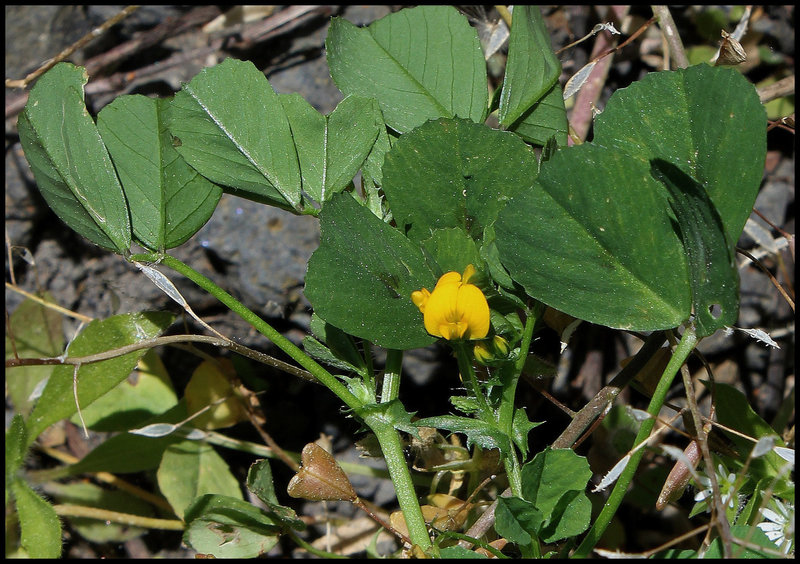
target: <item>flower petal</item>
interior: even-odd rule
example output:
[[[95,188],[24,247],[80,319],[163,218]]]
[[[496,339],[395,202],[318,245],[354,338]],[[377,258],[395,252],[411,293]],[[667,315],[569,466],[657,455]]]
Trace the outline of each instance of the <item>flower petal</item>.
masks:
[[[458,291],[457,306],[457,310],[461,318],[467,322],[468,326],[466,338],[471,339],[480,339],[485,338],[488,333],[490,326],[490,311],[486,298],[479,288],[470,284],[463,284]]]

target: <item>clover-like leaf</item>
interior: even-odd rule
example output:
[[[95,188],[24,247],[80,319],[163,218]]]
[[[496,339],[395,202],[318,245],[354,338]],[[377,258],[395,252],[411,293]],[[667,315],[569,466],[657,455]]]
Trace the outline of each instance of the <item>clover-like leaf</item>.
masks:
[[[699,262],[694,260],[691,272],[686,255],[693,256],[699,240],[689,229],[699,215],[686,211],[704,205],[699,217],[712,218],[716,212],[720,222],[704,221],[701,228],[719,230],[719,235],[707,240],[719,248],[704,255],[716,257],[705,274],[708,278],[694,314],[707,315],[706,304],[722,304],[725,316],[707,324],[705,332],[736,318],[736,305],[731,303],[736,274],[730,267],[726,245],[737,240],[758,192],[765,155],[764,110],[752,85],[736,71],[703,65],[673,72],[652,73],[639,82],[614,94],[596,123],[594,142],[557,151],[542,167],[534,188],[517,194],[501,212],[495,225],[497,247],[502,264],[529,295],[569,315],[615,328],[654,330],[676,327],[689,318],[697,291]],[[679,170],[691,183],[682,182],[681,193],[670,191],[662,176],[652,174],[651,162],[660,160]],[[696,184],[708,195],[704,202],[679,196]]]

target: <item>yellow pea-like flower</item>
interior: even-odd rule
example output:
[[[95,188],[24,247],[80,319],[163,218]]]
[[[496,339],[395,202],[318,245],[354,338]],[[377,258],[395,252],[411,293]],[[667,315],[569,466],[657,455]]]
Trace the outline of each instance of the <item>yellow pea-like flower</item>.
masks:
[[[425,329],[432,335],[450,340],[468,340],[485,338],[488,333],[490,325],[490,313],[487,301],[482,291],[476,286],[467,282],[475,273],[474,265],[468,265],[462,275],[457,272],[449,272],[441,276],[433,291],[429,292],[426,288],[412,293],[411,299],[423,314]]]

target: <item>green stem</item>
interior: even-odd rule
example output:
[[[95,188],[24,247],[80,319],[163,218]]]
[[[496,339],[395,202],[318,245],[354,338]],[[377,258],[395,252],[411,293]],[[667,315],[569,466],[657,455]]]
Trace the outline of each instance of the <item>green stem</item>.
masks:
[[[387,356],[383,380],[380,403],[386,403],[397,398],[399,393],[400,380],[403,355],[403,351],[392,349],[387,350]]]
[[[519,355],[513,365],[509,363],[501,367],[502,392],[500,405],[498,411],[498,423],[501,430],[509,437],[513,436],[513,421],[515,410],[515,400],[516,390],[530,347],[535,326],[543,310],[543,306],[539,305],[527,317],[520,346]],[[509,456],[504,459],[504,464],[509,482],[509,486],[514,496],[522,498],[521,466],[515,449],[512,444],[512,450]]]
[[[695,347],[698,340],[694,327],[688,326],[685,331],[660,379],[647,410],[651,417],[645,420],[642,424],[637,435],[634,448],[648,439],[675,376]],[[574,558],[586,558],[599,540],[619,507],[632,480],[646,449],[641,448],[634,451],[628,463],[618,479],[612,492],[604,505],[593,526],[573,555]]]
[[[366,421],[375,434],[380,445],[395,488],[397,499],[405,519],[411,541],[426,551],[432,546],[425,521],[423,517],[410,472],[406,463],[402,444],[397,431],[393,427],[382,422],[373,423]],[[403,351],[390,349],[387,353],[380,403],[387,403],[398,398],[402,365]]]
[[[380,445],[388,470],[393,482],[399,505],[405,519],[411,541],[425,552],[433,546],[422,513],[404,454],[403,446],[398,433],[391,424],[377,417],[365,417],[365,422],[374,433]]]
[[[478,403],[481,415],[481,419],[493,425],[496,425],[496,418],[476,377],[472,363],[472,358],[467,343],[462,341],[456,341],[451,344],[455,351],[460,372],[465,384],[470,387]]]
[[[160,258],[160,263],[182,274],[199,286],[214,296],[230,309],[236,313],[271,341],[333,392],[349,407],[355,410],[362,407],[362,402],[348,390],[346,386],[270,325],[212,281],[179,260],[169,255],[160,256],[148,254],[131,256],[129,260],[143,262],[157,262]]]
[[[535,309],[528,317],[524,328],[518,357],[513,365],[509,367],[512,371],[506,371],[505,366],[503,368],[504,372],[502,377],[503,385],[501,403],[499,407],[499,415],[498,420],[501,427],[507,433],[511,432],[515,407],[514,401],[518,382],[523,370],[529,351],[535,326],[538,320],[541,309]]]
[[[53,507],[57,515],[62,516],[87,518],[107,522],[113,522],[135,527],[166,530],[183,530],[186,526],[183,521],[166,519],[153,518],[132,514],[117,512],[100,508],[67,504],[55,505]]]
[[[215,297],[249,323],[326,386],[354,411],[359,411],[364,405],[347,387],[271,326],[212,281],[177,259],[168,255],[153,254],[133,255],[129,260],[143,262],[159,262],[185,276]],[[363,421],[375,434],[381,446],[400,506],[406,520],[412,542],[425,550],[431,549],[432,545],[416,494],[398,433],[391,424],[378,417],[366,416]]]

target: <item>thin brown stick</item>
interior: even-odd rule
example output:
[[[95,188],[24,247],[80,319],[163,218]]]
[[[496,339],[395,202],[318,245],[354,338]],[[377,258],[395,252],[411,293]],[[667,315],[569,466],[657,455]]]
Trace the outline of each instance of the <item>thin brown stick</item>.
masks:
[[[659,24],[669,45],[671,54],[677,68],[686,68],[690,65],[676,25],[667,6],[665,5],[652,5],[652,12],[658,17]]]
[[[794,95],[795,89],[795,77],[793,74],[792,76],[786,77],[776,82],[757,89],[761,103],[764,104],[772,100],[786,96]]]
[[[201,335],[188,335],[184,334],[158,337],[141,341],[111,350],[81,357],[29,358],[12,358],[6,360],[6,368],[18,366],[51,365],[81,365],[99,362],[120,356],[138,350],[151,348],[163,345],[173,345],[188,342],[201,342],[215,346],[227,348],[236,353],[310,382],[319,384],[315,377],[308,372],[270,356],[224,338]]]
[[[777,279],[774,276],[760,261],[747,251],[737,247],[736,251],[750,259],[753,263],[767,275],[772,283],[778,290],[790,306],[793,312],[795,310],[795,302],[788,294]]]
[[[651,335],[636,356],[613,378],[611,382],[597,393],[594,398],[579,411],[568,426],[554,442],[552,448],[571,448],[578,439],[607,408],[616,398],[621,391],[638,373],[651,356],[664,342],[666,338],[662,331]]]
[[[134,5],[126,7],[116,15],[110,18],[74,43],[63,50],[53,58],[46,62],[37,69],[29,74],[23,79],[19,80],[7,79],[5,84],[7,88],[26,88],[30,83],[60,62],[71,56],[74,52],[83,47],[95,39],[100,37],[112,27],[124,19],[137,10],[140,6]]]
[[[683,364],[680,369],[685,390],[689,412],[691,416],[695,435],[694,439],[701,451],[707,474],[711,482],[714,505],[717,514],[716,523],[723,545],[723,553],[728,557],[731,553],[731,540],[730,525],[721,497],[711,454],[708,446],[706,429],[701,421],[701,415],[697,403],[691,376],[687,365]],[[670,343],[676,345],[674,337],[670,336]]]

